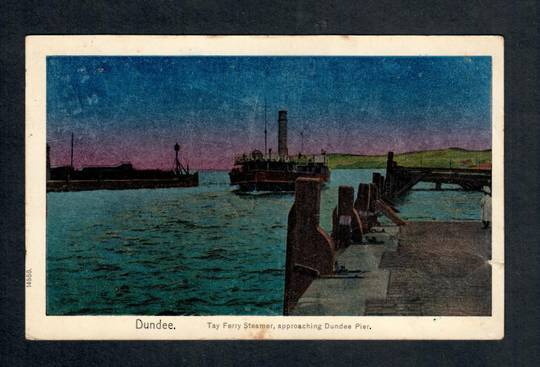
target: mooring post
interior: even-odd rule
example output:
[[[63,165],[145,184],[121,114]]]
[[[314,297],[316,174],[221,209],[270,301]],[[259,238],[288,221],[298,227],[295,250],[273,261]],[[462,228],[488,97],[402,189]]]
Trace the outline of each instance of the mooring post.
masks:
[[[387,197],[391,197],[393,193],[393,187],[394,181],[393,174],[394,166],[395,166],[393,158],[394,158],[394,153],[390,150],[387,155],[386,177],[385,182],[385,189],[383,195]]]
[[[351,240],[357,243],[362,242],[363,232],[364,234],[363,222],[357,210],[354,205],[354,188],[350,186],[339,186],[338,219],[338,225],[342,226],[344,222],[347,227],[345,243],[350,244]],[[347,225],[350,220],[350,226]],[[341,231],[345,230],[343,227]]]
[[[358,187],[358,190],[357,197],[355,201],[354,206],[358,212],[361,217],[363,217],[366,215],[369,208],[369,194],[370,196],[369,188],[369,184],[360,183]]]
[[[378,189],[379,192],[381,196],[384,196],[385,192],[384,194],[385,177],[383,175],[379,175],[378,177],[378,181],[376,182]]]
[[[352,221],[354,197],[354,189],[349,186],[339,186],[338,193],[338,206],[334,209],[333,216],[333,227],[332,236],[336,245],[336,249],[348,247],[351,243],[352,237]]]
[[[284,314],[288,315],[298,300],[314,279],[321,275],[333,274],[335,261],[335,246],[331,237],[319,226],[320,208],[320,180],[311,178],[298,178],[295,185],[295,201],[289,213],[287,240],[285,285],[284,308]]]
[[[380,199],[380,193],[376,184],[372,183],[369,184],[370,196],[370,211],[376,211],[375,204],[376,201]]]
[[[380,180],[381,174],[377,172],[373,172],[372,175],[372,183],[378,186],[379,186],[380,182]],[[380,191],[380,189],[382,188],[378,187]]]
[[[370,200],[369,201],[369,207],[367,217],[368,226],[371,230],[371,227],[380,225],[379,220],[378,222],[377,216],[379,211],[377,203],[381,198],[381,194],[376,184],[371,183],[368,186]]]
[[[361,221],[362,232],[365,233],[369,231],[369,225],[368,218],[370,215],[370,206],[372,191],[369,184],[360,183],[358,188],[358,192],[357,197],[355,201],[354,206]]]

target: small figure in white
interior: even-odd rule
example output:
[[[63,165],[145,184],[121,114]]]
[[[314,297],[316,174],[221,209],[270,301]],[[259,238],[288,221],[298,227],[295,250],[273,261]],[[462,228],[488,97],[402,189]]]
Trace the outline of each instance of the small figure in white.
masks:
[[[491,191],[489,187],[485,185],[482,189],[483,194],[484,194],[482,198],[480,203],[481,211],[481,218],[483,229],[485,229],[489,228],[491,220],[491,209],[492,205],[491,200]]]

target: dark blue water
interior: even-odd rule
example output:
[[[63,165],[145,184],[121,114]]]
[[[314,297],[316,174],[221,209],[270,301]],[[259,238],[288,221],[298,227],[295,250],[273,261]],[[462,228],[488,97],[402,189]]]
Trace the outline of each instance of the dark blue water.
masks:
[[[282,311],[287,214],[294,198],[291,194],[238,195],[231,191],[226,172],[201,172],[201,186],[196,188],[55,193],[47,193],[47,314],[52,315],[85,314],[90,315],[128,314],[155,315],[165,314],[186,315],[280,315]],[[420,190],[413,191],[398,203],[403,218],[421,220],[478,220],[480,194],[455,191],[440,192]],[[370,182],[372,170],[333,170],[331,184],[322,192],[321,209],[321,225],[329,231],[331,209],[337,204],[337,186],[345,184],[357,187],[358,182]],[[421,184],[417,188],[432,188]]]

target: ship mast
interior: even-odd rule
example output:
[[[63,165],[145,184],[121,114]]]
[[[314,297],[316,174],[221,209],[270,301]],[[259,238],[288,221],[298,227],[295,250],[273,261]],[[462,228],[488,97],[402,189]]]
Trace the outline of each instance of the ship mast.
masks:
[[[174,145],[175,155],[175,171],[176,175],[187,174],[189,174],[189,167],[188,169],[184,169],[178,157],[179,155],[180,146],[177,141],[177,143]]]
[[[71,141],[70,160],[70,166],[69,166],[66,178],[68,182],[71,180],[71,176],[74,171],[73,164],[73,160],[74,142],[74,135],[72,131],[71,136]]]
[[[302,130],[300,134],[301,136],[301,148],[300,153],[303,154],[304,148],[304,131]]]
[[[265,103],[264,118],[265,122],[264,135],[264,146],[265,156],[269,155],[268,154],[267,145],[267,111],[266,96],[265,98]]]
[[[73,159],[74,143],[74,134],[72,131],[71,136],[71,149],[70,166],[71,170],[73,170]]]

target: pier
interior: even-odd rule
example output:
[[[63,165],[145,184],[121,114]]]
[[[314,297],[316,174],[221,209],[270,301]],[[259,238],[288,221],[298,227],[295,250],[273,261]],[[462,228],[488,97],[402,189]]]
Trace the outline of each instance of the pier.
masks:
[[[47,144],[46,158],[47,170],[46,192],[55,192],[85,191],[98,190],[119,190],[194,187],[199,185],[198,172],[191,173],[189,167],[184,167],[180,161],[179,156],[180,146],[177,142],[174,146],[175,156],[175,168],[171,171],[165,171],[157,169],[137,169],[128,161],[115,166],[92,166],[75,169],[73,162],[73,143],[74,139],[72,133],[71,140],[71,156],[70,165],[66,166],[51,167],[50,148]]]
[[[491,170],[476,169],[444,168],[404,167],[397,164],[394,160],[394,156],[393,152],[389,152],[387,156],[386,178],[379,182],[380,187],[384,190],[383,195],[389,198],[403,195],[415,185],[420,182],[429,182],[434,183],[437,190],[441,189],[443,184],[449,184],[458,185],[465,190],[479,190],[484,186],[489,186],[491,179]]]
[[[327,233],[319,226],[320,208],[320,181],[302,177],[296,180],[295,201],[289,213],[288,224],[284,305],[283,315],[361,315],[478,316],[491,314],[491,231],[483,230],[479,222],[405,222],[391,200],[404,194],[420,181],[433,182],[439,190],[442,183],[459,185],[465,190],[477,190],[491,181],[491,171],[403,167],[397,166],[390,151],[386,177],[374,172],[371,183],[359,183],[357,190],[350,186],[339,186],[337,205],[332,214],[332,233]],[[383,216],[387,218],[385,222],[378,220]]]
[[[119,179],[109,180],[105,179],[67,180],[48,180],[46,188],[47,192],[62,192],[81,191],[104,190],[119,190],[142,189],[176,188],[191,187],[198,186],[198,172],[186,178],[176,178],[150,179]]]

